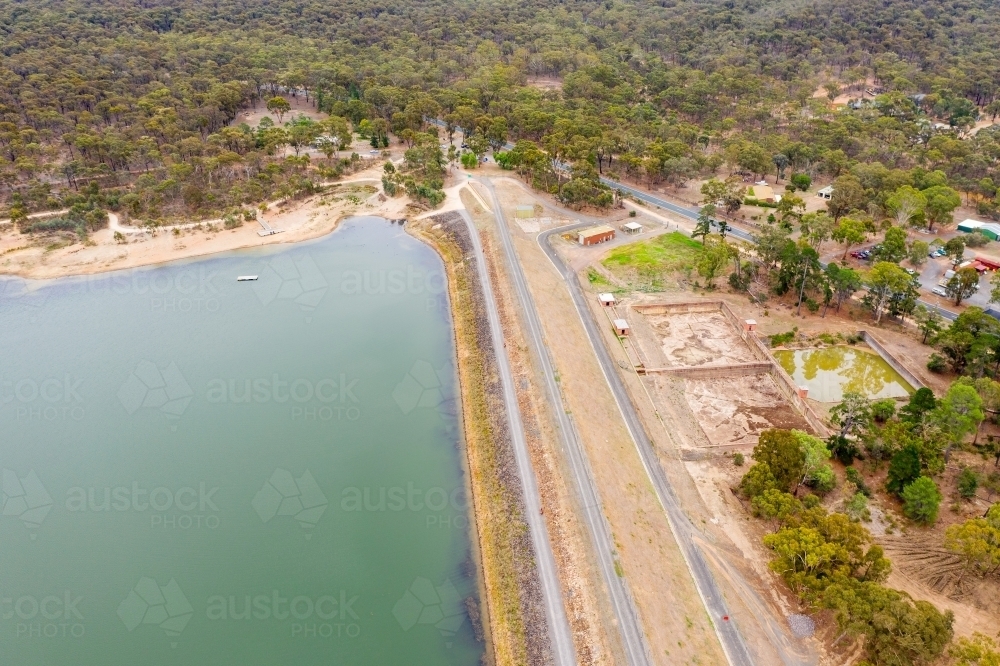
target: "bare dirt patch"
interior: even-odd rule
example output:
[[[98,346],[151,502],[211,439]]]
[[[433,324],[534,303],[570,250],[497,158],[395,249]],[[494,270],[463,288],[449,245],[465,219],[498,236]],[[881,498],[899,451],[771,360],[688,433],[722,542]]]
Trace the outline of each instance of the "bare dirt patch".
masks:
[[[545,91],[561,90],[563,83],[561,79],[550,77],[529,77],[526,84],[530,87]]]
[[[721,312],[704,313],[677,313],[645,316],[660,339],[661,348],[668,364],[675,367],[691,367],[748,363],[756,360]]]
[[[738,445],[750,449],[756,444],[762,431],[771,428],[791,428],[809,431],[809,427],[804,418],[791,407],[781,394],[772,378],[767,374],[706,380],[700,379],[684,379],[684,394],[687,402],[710,443],[715,446],[727,446]]]
[[[321,120],[327,117],[325,113],[317,111],[312,97],[308,103],[303,96],[292,97],[287,95],[283,97],[290,103],[291,109],[282,116],[282,122],[295,118],[300,115],[304,115],[314,120]],[[231,124],[238,125],[245,123],[255,129],[264,117],[270,117],[275,124],[279,124],[278,116],[267,109],[264,101],[260,101],[253,107],[240,112]]]

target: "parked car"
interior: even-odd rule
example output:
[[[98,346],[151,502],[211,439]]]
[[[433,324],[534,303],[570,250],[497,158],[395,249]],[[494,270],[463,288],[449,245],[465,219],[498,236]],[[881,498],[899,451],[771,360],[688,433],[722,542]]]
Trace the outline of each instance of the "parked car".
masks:
[[[932,290],[933,294],[944,297],[948,297],[949,295],[945,287],[938,285],[940,286],[935,286]]]
[[[914,269],[908,268],[904,268],[904,269],[909,275],[913,276],[917,276],[919,274]]]

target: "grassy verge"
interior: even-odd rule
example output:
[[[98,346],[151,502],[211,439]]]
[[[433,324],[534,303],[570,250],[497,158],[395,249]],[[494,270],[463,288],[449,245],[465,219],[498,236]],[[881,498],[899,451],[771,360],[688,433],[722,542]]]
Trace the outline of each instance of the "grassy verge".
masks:
[[[700,243],[679,232],[675,231],[647,241],[641,241],[616,248],[602,261],[603,265],[611,270],[618,268],[633,268],[640,271],[652,269],[666,272],[680,270],[693,266],[702,247]]]
[[[682,272],[690,272],[695,266],[703,245],[680,232],[675,231],[646,241],[639,241],[612,249],[602,263],[615,277],[632,284],[633,288],[659,290],[663,289],[663,277]]]

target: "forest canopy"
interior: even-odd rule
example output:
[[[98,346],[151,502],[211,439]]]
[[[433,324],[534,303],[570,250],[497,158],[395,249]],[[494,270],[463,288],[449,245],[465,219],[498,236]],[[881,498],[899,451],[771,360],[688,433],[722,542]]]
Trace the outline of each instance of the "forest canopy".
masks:
[[[559,3],[478,1],[242,1],[2,0],[0,9],[0,208],[14,217],[96,200],[81,189],[97,182],[105,206],[145,219],[208,214],[298,192],[352,167],[348,156],[329,155],[322,165],[303,158],[298,149],[322,136],[335,139],[339,125],[302,123],[278,113],[273,128],[236,124],[240,109],[263,105],[277,96],[299,96],[384,147],[390,139],[412,146],[418,135],[438,133],[428,119],[442,118],[445,132],[480,138],[476,153],[521,141],[506,163],[540,188],[598,205],[609,200],[593,173],[678,185],[727,167],[758,176],[766,172],[856,177],[868,203],[885,206],[898,172],[942,172],[946,184],[976,199],[983,214],[996,216],[1000,132],[963,133],[979,118],[1000,113],[1000,23],[992,3],[894,0],[877,3],[705,0],[566,0]],[[574,165],[571,185],[552,172],[556,160]],[[861,102],[833,108],[828,100],[844,92]],[[539,76],[559,81],[555,90],[527,84]]]

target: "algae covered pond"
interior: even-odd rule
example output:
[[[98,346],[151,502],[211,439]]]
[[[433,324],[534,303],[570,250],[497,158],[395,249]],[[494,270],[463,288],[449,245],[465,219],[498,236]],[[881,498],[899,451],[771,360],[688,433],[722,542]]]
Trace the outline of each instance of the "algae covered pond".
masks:
[[[845,392],[856,392],[873,399],[907,397],[913,390],[909,383],[884,360],[876,354],[865,350],[842,346],[834,346],[819,349],[777,350],[773,352],[775,358],[796,383],[809,389],[809,397],[822,402],[839,402]]]

